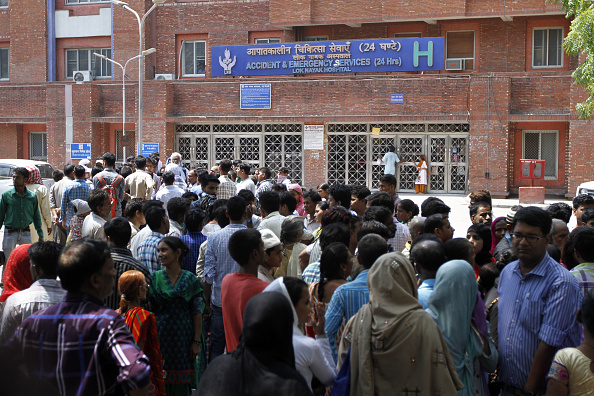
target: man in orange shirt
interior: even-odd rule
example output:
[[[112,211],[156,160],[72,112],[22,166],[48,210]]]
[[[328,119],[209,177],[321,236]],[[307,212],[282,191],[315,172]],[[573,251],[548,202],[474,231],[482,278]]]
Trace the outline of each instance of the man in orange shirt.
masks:
[[[224,277],[221,287],[221,296],[223,320],[226,342],[227,352],[233,351],[239,344],[239,338],[242,332],[243,312],[249,300],[255,295],[261,293],[269,284],[257,278],[258,266],[265,263],[265,254],[264,247],[260,232],[254,229],[242,229],[233,233],[229,240],[229,252],[231,256],[239,265],[239,270]]]

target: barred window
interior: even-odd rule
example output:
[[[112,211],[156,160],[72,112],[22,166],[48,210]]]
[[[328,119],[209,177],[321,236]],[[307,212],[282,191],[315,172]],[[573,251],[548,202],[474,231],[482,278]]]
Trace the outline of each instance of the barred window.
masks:
[[[558,131],[523,131],[523,159],[534,159],[545,160],[545,180],[556,180],[558,176]]]
[[[40,161],[47,161],[47,132],[30,132],[30,159]]]
[[[72,49],[66,50],[66,78],[72,78],[75,71],[85,71],[89,70],[92,71],[95,77],[111,77],[111,63],[104,59],[99,58],[93,55],[94,52],[101,54],[111,59],[111,48],[99,48],[97,49]]]

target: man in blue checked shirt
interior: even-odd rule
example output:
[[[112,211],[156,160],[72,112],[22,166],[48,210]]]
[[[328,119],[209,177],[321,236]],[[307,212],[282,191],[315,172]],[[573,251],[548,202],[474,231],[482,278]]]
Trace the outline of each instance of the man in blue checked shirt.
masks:
[[[325,331],[328,337],[333,356],[335,362],[337,362],[337,347],[335,338],[343,321],[348,322],[348,320],[358,312],[361,307],[369,302],[369,290],[367,284],[367,275],[371,267],[379,257],[388,252],[389,247],[385,239],[376,234],[368,234],[359,241],[357,258],[361,266],[364,268],[353,281],[340,286],[335,291],[328,306],[325,316],[326,321],[325,326]]]
[[[582,297],[576,279],[565,269],[548,255],[546,248],[550,241],[551,217],[543,210],[536,207],[528,207],[519,210],[514,217],[512,225],[512,246],[519,260],[510,263],[502,271],[498,288],[499,298],[498,310],[499,314],[498,322],[500,365],[499,377],[503,384],[502,396],[541,394],[545,394],[545,379],[556,351],[561,348],[579,346],[581,331],[576,318],[576,312],[580,308]]]
[[[79,199],[86,201],[89,194],[92,188],[86,181],[85,176],[85,169],[82,165],[77,165],[74,168],[75,181],[65,187],[62,198],[61,209],[60,215],[62,224],[65,229],[67,229],[71,219],[74,215],[74,206],[72,200]]]
[[[169,219],[164,209],[159,206],[150,206],[144,213],[147,225],[151,231],[148,235],[146,235],[140,244],[137,249],[137,259],[145,266],[146,266],[151,274],[161,269],[161,264],[158,258],[158,245],[161,240],[169,231]]]

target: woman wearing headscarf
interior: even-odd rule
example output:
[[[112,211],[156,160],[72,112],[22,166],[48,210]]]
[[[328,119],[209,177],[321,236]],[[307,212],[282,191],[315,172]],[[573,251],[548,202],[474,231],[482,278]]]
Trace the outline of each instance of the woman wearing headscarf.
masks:
[[[301,186],[298,184],[290,184],[287,191],[293,195],[297,202],[296,211],[298,212],[299,216],[304,216],[305,212],[303,200],[303,192]]]
[[[344,361],[350,347],[350,367],[351,373],[350,396],[386,395],[394,394],[397,389],[402,395],[407,392],[421,396],[455,394],[457,389],[463,388],[459,380],[445,342],[436,324],[423,309],[417,298],[417,283],[413,267],[401,253],[388,253],[378,258],[368,273],[368,285],[370,292],[370,299],[348,323],[344,331],[339,350],[339,367]]]
[[[25,167],[29,172],[29,178],[26,185],[27,189],[34,193],[37,197],[39,212],[41,216],[42,226],[44,233],[42,236],[47,242],[48,236],[51,232],[51,228],[52,222],[48,190],[43,183],[39,169],[35,165]],[[33,244],[39,240],[39,236],[33,224],[30,225],[31,240]]]
[[[464,389],[460,390],[458,394],[462,396],[489,395],[483,371],[492,372],[497,368],[498,353],[493,343],[489,340],[487,324],[484,311],[484,304],[478,296],[478,288],[473,269],[465,260],[453,260],[444,264],[438,269],[433,293],[429,298],[427,311],[433,318],[439,327],[445,339],[459,378],[464,385]]]
[[[502,216],[495,219],[490,226],[491,230],[491,237],[492,241],[491,246],[489,253],[493,255],[496,247],[500,240],[504,237],[507,230],[507,226],[506,217]]]
[[[4,287],[0,296],[0,302],[5,302],[9,296],[19,291],[29,288],[33,283],[31,272],[29,256],[28,256],[27,251],[32,244],[24,244],[16,247],[10,255],[4,269],[2,278]]]
[[[304,220],[300,217],[288,217],[282,222],[280,239],[283,245],[284,252],[280,267],[273,274],[275,278],[286,276],[296,277],[300,277],[302,273],[299,263],[299,256],[306,247],[307,246],[299,241],[302,239],[304,232]]]
[[[291,396],[312,395],[304,379],[295,368],[295,357],[292,342],[294,319],[290,302],[282,295],[276,292],[258,294],[249,301],[244,311],[241,341],[238,347],[230,354],[219,356],[209,365],[203,376],[198,388],[198,394],[202,396],[247,396],[276,395]]]

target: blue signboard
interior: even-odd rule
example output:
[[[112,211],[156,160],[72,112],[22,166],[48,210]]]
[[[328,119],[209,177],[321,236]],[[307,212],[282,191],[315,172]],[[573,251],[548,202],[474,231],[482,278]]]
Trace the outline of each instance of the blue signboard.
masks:
[[[341,73],[386,72],[434,70],[444,70],[444,37],[431,37],[429,38],[384,39],[317,42],[309,42],[231,46],[212,46],[212,75],[216,77],[223,76],[248,76]]]
[[[404,103],[404,95],[402,94],[391,94],[391,103]]]
[[[142,143],[142,146],[141,155],[147,157],[151,156],[149,155],[156,152],[159,153],[159,149],[160,147],[159,143]]]
[[[90,159],[91,157],[91,144],[89,143],[72,143],[71,146],[71,159]]]
[[[240,109],[271,109],[271,84],[240,84]]]

